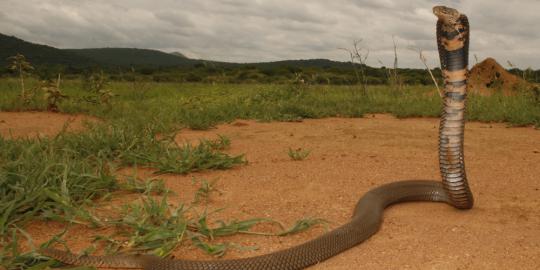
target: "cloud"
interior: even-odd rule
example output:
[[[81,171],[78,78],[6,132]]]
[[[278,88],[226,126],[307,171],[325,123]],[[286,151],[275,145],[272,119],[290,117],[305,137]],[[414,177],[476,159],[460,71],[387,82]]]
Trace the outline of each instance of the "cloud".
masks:
[[[509,60],[521,67],[540,68],[540,60],[536,52],[540,45],[540,33],[537,29],[537,12],[540,8],[538,0],[511,0],[441,1],[419,0],[404,1],[394,0],[333,0],[288,1],[242,0],[203,1],[193,0],[157,0],[153,1],[131,0],[108,1],[104,0],[48,0],[2,0],[0,4],[0,32],[16,36],[33,42],[46,44],[62,48],[119,47],[151,48],[167,51],[179,51],[190,57],[237,62],[252,62],[307,58],[325,58],[346,61],[349,56],[338,47],[350,47],[354,39],[362,39],[361,47],[371,50],[367,64],[378,66],[380,61],[389,65],[393,62],[393,36],[399,47],[399,66],[404,67],[422,67],[417,54],[408,47],[424,50],[431,67],[438,66],[435,39],[435,17],[431,12],[431,6],[441,4],[455,7],[469,16],[472,29],[471,56],[476,55],[480,58],[491,56],[503,63]]]

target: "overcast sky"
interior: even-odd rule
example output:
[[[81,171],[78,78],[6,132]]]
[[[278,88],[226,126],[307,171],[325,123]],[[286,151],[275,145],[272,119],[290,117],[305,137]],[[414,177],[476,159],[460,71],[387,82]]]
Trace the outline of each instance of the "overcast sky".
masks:
[[[433,5],[442,4],[454,7],[468,15],[471,25],[471,63],[475,63],[474,54],[481,60],[490,56],[495,58],[506,68],[508,60],[520,67],[540,68],[540,58],[537,53],[540,49],[539,0],[465,0],[443,1],[421,0],[374,0],[370,1],[320,0],[278,0],[274,1],[252,0],[148,0],[0,0],[0,32],[34,42],[61,48],[126,47],[148,48],[162,50],[167,52],[178,51],[189,57],[234,62],[255,62],[294,59],[325,58],[344,61],[348,60],[348,54],[338,48],[351,46],[354,39],[362,39],[361,47],[371,50],[366,64],[379,67],[379,61],[390,67],[393,61],[392,36],[397,40],[400,67],[423,67],[412,47],[424,50],[431,67],[438,65],[435,38],[436,17],[430,12]]]

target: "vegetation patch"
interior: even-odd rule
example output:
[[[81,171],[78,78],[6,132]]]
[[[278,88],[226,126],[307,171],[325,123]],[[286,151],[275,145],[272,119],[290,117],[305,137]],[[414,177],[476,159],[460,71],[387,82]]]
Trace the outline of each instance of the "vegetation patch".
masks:
[[[305,160],[303,159],[307,158],[311,151],[311,150],[299,148],[295,149],[289,148],[288,151],[288,155],[291,159],[296,161],[301,160]]]
[[[112,192],[123,189],[135,192],[147,193],[154,190],[163,190],[163,186],[152,182],[143,183],[133,180],[120,185],[115,173],[118,166],[143,166],[156,168],[156,173],[174,172],[183,174],[193,171],[211,169],[224,169],[245,163],[243,155],[231,156],[218,150],[229,139],[222,137],[216,141],[201,141],[196,147],[190,144],[178,145],[166,139],[156,139],[158,125],[145,124],[140,126],[118,122],[108,124],[96,124],[88,127],[87,132],[76,134],[64,132],[52,138],[26,139],[16,139],[10,140],[0,137],[0,213],[0,231],[1,235],[0,244],[3,248],[0,262],[11,265],[16,254],[11,244],[17,241],[20,236],[25,234],[21,228],[28,222],[34,219],[53,220],[67,223],[77,223],[95,227],[105,226],[104,222],[87,210],[94,200],[105,197]]]

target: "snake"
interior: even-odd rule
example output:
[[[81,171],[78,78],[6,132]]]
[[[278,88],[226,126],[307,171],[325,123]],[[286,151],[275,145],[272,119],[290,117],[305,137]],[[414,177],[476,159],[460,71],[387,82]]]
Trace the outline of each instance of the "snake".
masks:
[[[39,250],[41,254],[50,257],[67,264],[114,268],[141,268],[147,270],[259,270],[275,269],[290,270],[302,269],[321,262],[363,242],[377,232],[382,222],[384,209],[390,205],[403,202],[420,201],[444,202],[458,209],[469,209],[473,207],[473,196],[466,177],[463,149],[464,145],[465,103],[467,86],[468,66],[469,25],[467,17],[455,9],[443,6],[435,6],[432,11],[437,17],[436,35],[442,74],[444,79],[443,109],[441,115],[439,134],[439,165],[442,181],[426,180],[405,180],[382,185],[370,190],[361,197],[355,206],[352,217],[349,222],[304,243],[290,248],[259,256],[237,259],[210,260],[204,261],[162,258],[150,255],[116,255],[102,256],[78,255],[58,249],[46,248]]]

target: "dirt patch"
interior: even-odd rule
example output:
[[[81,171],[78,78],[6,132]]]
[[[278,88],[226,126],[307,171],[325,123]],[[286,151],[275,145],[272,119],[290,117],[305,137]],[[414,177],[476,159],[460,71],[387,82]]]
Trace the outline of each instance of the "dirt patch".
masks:
[[[348,221],[357,200],[367,191],[384,183],[408,179],[440,179],[437,159],[438,119],[398,119],[385,115],[374,115],[360,119],[331,118],[291,123],[278,122],[266,123],[244,120],[222,125],[207,131],[182,131],[177,138],[178,142],[195,141],[201,138],[216,138],[219,133],[232,139],[230,153],[245,153],[249,164],[230,170],[195,173],[184,176],[168,175],[162,176],[168,186],[179,195],[171,198],[172,203],[191,201],[196,188],[192,183],[192,177],[218,179],[217,188],[222,192],[210,201],[209,209],[227,207],[219,214],[219,218],[231,218],[270,217],[289,224],[303,217],[317,217],[330,220],[330,230]],[[501,124],[467,123],[465,136],[466,158],[469,180],[477,202],[473,210],[461,211],[440,203],[411,203],[395,205],[386,210],[381,230],[366,242],[309,269],[353,269],[360,267],[367,269],[537,269],[540,264],[540,196],[540,132],[531,128],[509,128]],[[237,258],[259,255],[297,245],[320,235],[325,229],[320,228],[289,237],[236,236],[225,239],[243,245],[260,247],[252,251],[231,251],[224,258]],[[41,243],[63,229],[57,223],[33,223],[28,229],[36,243]],[[90,244],[92,231],[75,225],[66,238],[68,244],[75,251],[79,251]],[[212,259],[198,250],[181,247],[174,254],[177,258],[194,259]],[[288,147],[310,149],[311,153],[304,161],[292,161],[287,154]]]
[[[492,58],[486,58],[485,60],[477,64],[471,69],[468,83],[470,91],[478,94],[488,96],[492,94],[496,91],[501,91],[505,96],[513,95],[521,88],[530,88],[529,83],[517,76],[510,73]]]
[[[63,114],[47,112],[0,112],[0,136],[7,138],[36,137],[53,136],[61,132],[67,124],[67,131],[79,131],[84,129],[84,121],[97,121],[97,119],[88,116]]]

